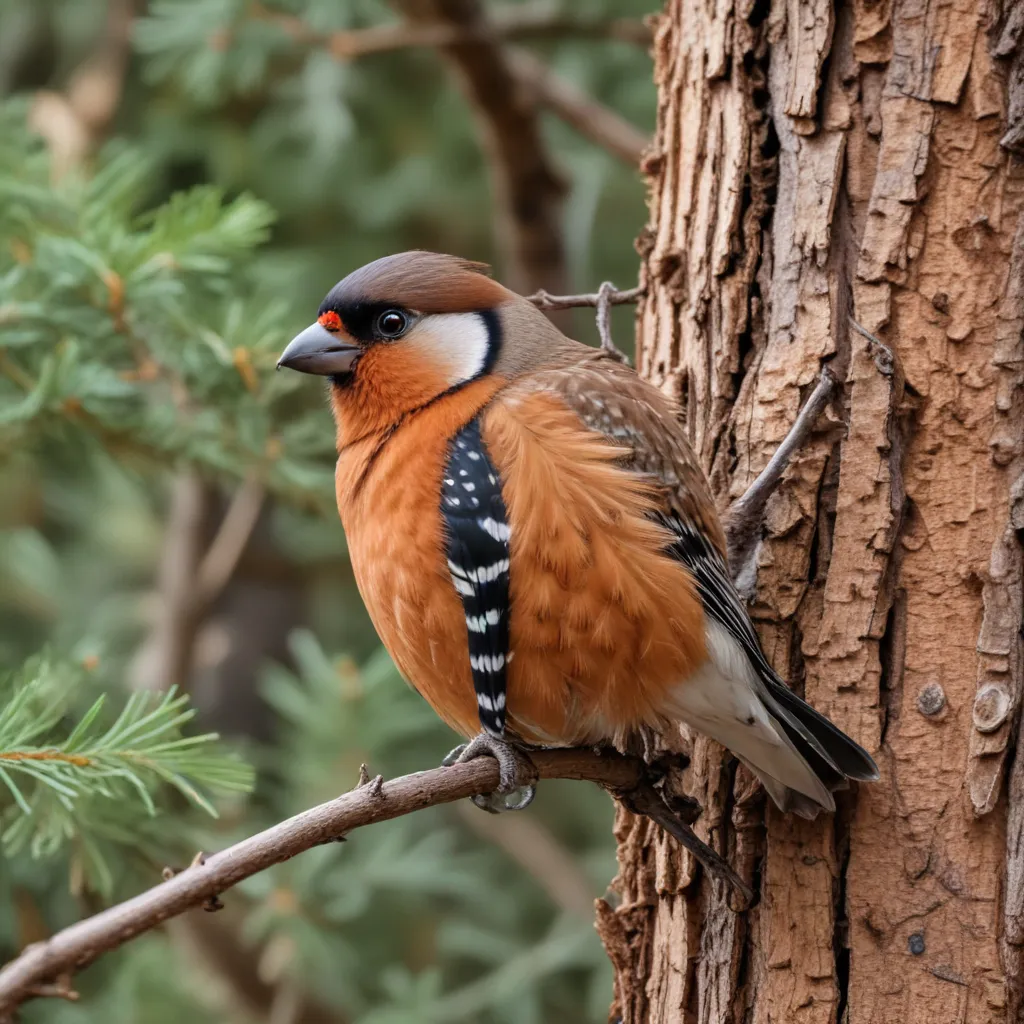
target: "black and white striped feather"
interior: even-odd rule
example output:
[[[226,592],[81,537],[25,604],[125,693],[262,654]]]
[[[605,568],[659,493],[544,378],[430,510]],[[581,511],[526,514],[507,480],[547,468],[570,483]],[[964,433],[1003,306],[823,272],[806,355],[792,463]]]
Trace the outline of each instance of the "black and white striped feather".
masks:
[[[872,758],[862,748],[786,686],[766,659],[743,603],[733,583],[724,559],[700,530],[677,514],[659,513],[657,519],[674,534],[669,552],[686,565],[694,579],[706,614],[725,629],[738,644],[755,670],[759,698],[820,779],[831,789],[840,788],[846,779],[871,780],[878,778],[878,770]]]
[[[498,473],[491,461],[481,437],[479,421],[474,419],[457,433],[451,443],[442,483],[441,509],[447,535],[447,562],[452,581],[461,598],[466,618],[470,662],[481,724],[486,732],[503,737],[506,720],[506,677],[509,654],[509,551],[510,531]]]

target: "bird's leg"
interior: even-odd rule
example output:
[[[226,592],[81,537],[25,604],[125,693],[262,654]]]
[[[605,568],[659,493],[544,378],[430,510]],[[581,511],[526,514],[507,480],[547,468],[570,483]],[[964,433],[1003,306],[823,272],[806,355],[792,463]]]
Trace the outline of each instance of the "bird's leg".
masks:
[[[532,802],[536,791],[537,771],[527,755],[508,742],[483,731],[469,742],[453,749],[441,762],[445,766],[462,763],[484,756],[491,756],[497,761],[499,769],[499,785],[495,793],[470,797],[475,806],[493,813],[523,810]],[[516,801],[508,802],[506,797],[518,791],[522,794]]]

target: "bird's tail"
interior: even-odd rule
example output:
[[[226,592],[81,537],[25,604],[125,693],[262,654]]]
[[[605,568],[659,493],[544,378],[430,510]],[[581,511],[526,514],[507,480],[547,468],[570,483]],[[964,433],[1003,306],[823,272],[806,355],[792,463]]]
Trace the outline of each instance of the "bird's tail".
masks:
[[[795,752],[830,793],[846,788],[849,780],[874,781],[879,777],[878,769],[872,757],[858,744],[786,686],[784,682],[773,673],[759,677],[758,693],[777,729],[782,731]],[[780,809],[813,819],[821,806],[802,792],[782,785],[750,765]]]
[[[788,688],[766,665],[759,672],[731,641],[723,645],[723,637],[709,635],[711,656],[698,673],[672,692],[671,713],[729,749],[761,779],[772,799],[783,810],[813,819],[820,809],[835,810],[833,792],[846,786],[848,780],[877,780],[879,771],[869,753]]]

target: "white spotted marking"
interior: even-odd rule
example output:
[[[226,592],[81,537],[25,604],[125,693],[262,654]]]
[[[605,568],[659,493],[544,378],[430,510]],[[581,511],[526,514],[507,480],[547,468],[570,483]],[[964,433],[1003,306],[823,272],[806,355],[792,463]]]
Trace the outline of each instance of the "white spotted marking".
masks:
[[[469,631],[477,633],[485,633],[488,627],[497,625],[501,617],[501,612],[496,609],[491,609],[478,616],[466,616],[466,621]]]
[[[457,592],[464,596],[475,596],[475,589],[472,584],[458,577],[453,576],[453,583]]]
[[[471,492],[475,490],[475,484],[471,482],[467,481],[462,483],[462,487],[468,492]]]
[[[493,655],[484,654],[476,656],[471,655],[470,662],[473,670],[493,674],[500,672],[505,664],[505,658],[503,654]]]
[[[508,524],[496,521],[491,516],[479,521],[481,528],[497,541],[508,541],[510,537],[510,528]]]
[[[469,451],[468,456],[471,460],[476,461],[480,459],[480,454],[475,451]]]
[[[486,710],[493,712],[499,712],[504,709],[506,702],[506,694],[503,692],[498,694],[493,698],[485,694],[477,694],[478,705]]]

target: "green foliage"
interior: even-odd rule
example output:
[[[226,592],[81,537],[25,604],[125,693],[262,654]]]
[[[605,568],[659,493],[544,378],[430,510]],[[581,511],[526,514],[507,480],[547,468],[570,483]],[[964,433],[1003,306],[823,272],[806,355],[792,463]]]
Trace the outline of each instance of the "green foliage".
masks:
[[[312,453],[319,464],[309,464],[311,432],[301,418],[285,416],[281,404],[298,386],[295,380],[271,372],[288,333],[283,325],[287,306],[280,297],[258,295],[246,275],[250,252],[267,238],[273,215],[266,204],[244,194],[227,201],[219,188],[203,185],[175,194],[163,205],[144,212],[144,201],[153,189],[151,162],[135,150],[111,144],[91,176],[70,175],[52,186],[41,141],[27,132],[23,104],[9,104],[0,111],[0,130],[6,139],[0,169],[0,449],[13,450],[68,431],[81,431],[109,449],[159,465],[184,460],[228,478],[256,473],[272,487],[298,500],[323,500],[330,490],[323,457],[330,449],[330,434]]]
[[[72,714],[84,691],[97,689],[85,668],[47,659],[36,659],[0,683],[0,839],[5,857],[14,857],[25,851],[35,858],[53,857],[73,842],[81,859],[84,882],[109,895],[113,889],[109,846],[138,843],[132,827],[143,816],[154,818],[167,804],[170,790],[214,817],[218,814],[203,789],[243,793],[252,787],[253,771],[235,756],[214,748],[216,734],[182,735],[181,729],[196,715],[184,695],[138,693],[131,695],[116,718],[104,714],[107,695],[101,692],[78,717]]]

